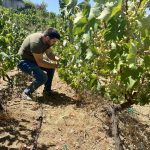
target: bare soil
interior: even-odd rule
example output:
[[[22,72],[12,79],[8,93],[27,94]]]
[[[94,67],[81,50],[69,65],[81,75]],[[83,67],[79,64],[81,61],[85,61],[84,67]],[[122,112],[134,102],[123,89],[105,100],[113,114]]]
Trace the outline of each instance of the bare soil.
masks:
[[[31,79],[26,76],[22,76],[16,69],[9,74],[13,77],[14,87],[9,87],[7,82],[6,82],[1,79],[0,84],[0,94],[1,102],[6,110],[0,112],[0,150],[25,150],[25,148],[20,148],[26,146],[26,149],[32,149],[34,145],[37,145],[37,150],[115,150],[114,141],[111,135],[111,131],[109,127],[110,122],[108,117],[105,112],[101,111],[103,106],[107,104],[101,97],[95,97],[92,95],[83,93],[79,95],[66,84],[59,79],[57,72],[55,74],[53,85],[53,93],[51,97],[43,97],[42,92],[44,87],[40,87],[35,94],[34,99],[32,100],[23,99],[21,95],[26,83],[29,84]],[[135,116],[127,112],[123,112],[120,116],[120,125],[121,138],[123,142],[125,149],[134,150],[149,150],[150,144],[150,131],[149,116],[143,116],[138,114]],[[144,113],[146,113],[142,115],[150,115],[150,107],[149,105],[145,107],[135,106],[137,110],[140,109],[145,109]]]
[[[60,80],[57,73],[55,75],[53,84],[53,88],[54,94],[50,97],[42,97],[43,86],[39,88],[36,93],[37,98],[31,101],[26,100],[21,98],[21,93],[24,87],[24,84],[20,84],[28,79],[20,77],[19,85],[15,86],[12,90],[13,92],[10,94],[10,90],[7,96],[9,98],[9,93],[11,98],[7,101],[7,114],[1,115],[0,130],[0,142],[2,149],[19,149],[22,145],[26,145],[29,147],[33,147],[35,141],[34,137],[36,134],[36,130],[39,123],[38,119],[41,115],[43,119],[41,128],[40,129],[39,137],[37,141],[37,145],[39,150],[68,150],[86,150],[91,149],[100,150],[108,150],[111,145],[111,138],[108,138],[103,127],[103,123],[98,120],[94,115],[91,109],[87,109],[87,105],[85,101],[79,98],[79,97],[70,87]],[[1,80],[1,84],[3,83],[3,88],[6,86],[4,81]],[[102,114],[100,119],[104,120]],[[11,71],[11,76],[13,73]]]

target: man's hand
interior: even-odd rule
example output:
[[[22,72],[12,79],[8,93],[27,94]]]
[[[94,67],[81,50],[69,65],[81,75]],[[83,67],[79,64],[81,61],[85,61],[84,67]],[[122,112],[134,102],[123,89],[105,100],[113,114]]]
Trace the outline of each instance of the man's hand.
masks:
[[[58,68],[58,63],[56,64],[51,64],[51,67],[54,68]]]
[[[53,54],[51,49],[47,49],[49,50],[45,50],[47,51],[45,52],[48,58],[53,61],[58,61],[59,59],[60,58],[54,55],[56,54]]]
[[[51,68],[57,68],[58,67],[58,63],[54,64],[56,63],[50,63],[44,60],[43,59],[43,55],[41,54],[37,54],[33,53],[33,55],[35,59],[35,60],[39,67],[48,68],[48,69]]]

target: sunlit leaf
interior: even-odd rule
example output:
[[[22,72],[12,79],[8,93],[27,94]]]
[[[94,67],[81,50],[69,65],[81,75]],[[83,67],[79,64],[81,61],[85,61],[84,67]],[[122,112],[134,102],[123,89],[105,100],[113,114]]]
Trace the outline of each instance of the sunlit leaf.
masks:
[[[74,21],[75,24],[79,22],[83,17],[83,16],[82,12],[78,12],[80,13],[77,13],[75,18]]]
[[[119,13],[117,12],[121,11],[122,7],[122,0],[119,0],[117,5],[116,6],[112,8],[112,12],[110,16],[110,18],[111,18],[117,14],[115,13]]]
[[[88,20],[92,20],[91,19],[96,17],[99,16],[100,12],[100,5],[99,7],[98,3],[95,3],[93,7],[91,7],[90,12],[88,19]]]
[[[110,8],[108,7],[104,8],[104,9],[101,14],[97,19],[103,20],[107,20],[111,12]]]
[[[77,22],[75,27],[74,30],[75,34],[81,34],[85,32],[87,22],[88,22],[87,18],[83,17],[82,18],[77,21],[79,22]]]
[[[128,63],[131,64],[135,64],[136,60],[137,47],[136,47],[135,43],[131,42],[129,49],[129,53],[127,59],[128,59]]]
[[[130,75],[128,84],[127,88],[130,89],[133,87],[136,82],[136,80],[132,79],[132,77]]]
[[[90,59],[93,55],[92,51],[89,49],[87,49],[86,58],[84,59]]]
[[[10,56],[4,52],[0,52],[0,56],[4,58],[10,58]]]
[[[121,10],[122,6],[122,0],[119,0],[117,4],[116,4],[112,2],[107,2],[105,6],[106,6],[99,17],[97,19],[108,21],[109,20],[114,16]]]
[[[78,7],[82,10],[82,14],[86,17],[90,16],[89,15],[89,11],[90,13],[91,6],[89,2],[89,0],[85,1],[84,1],[78,4]]]
[[[83,33],[83,42],[87,42],[90,41],[90,34],[89,33],[85,33],[84,35]]]

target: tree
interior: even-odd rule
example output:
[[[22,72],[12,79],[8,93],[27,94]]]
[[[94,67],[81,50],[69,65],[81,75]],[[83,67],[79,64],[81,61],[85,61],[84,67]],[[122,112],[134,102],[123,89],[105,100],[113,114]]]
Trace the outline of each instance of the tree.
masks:
[[[34,2],[33,4],[30,0],[26,0],[24,1],[25,5],[25,8],[23,9],[31,9],[36,8]]]

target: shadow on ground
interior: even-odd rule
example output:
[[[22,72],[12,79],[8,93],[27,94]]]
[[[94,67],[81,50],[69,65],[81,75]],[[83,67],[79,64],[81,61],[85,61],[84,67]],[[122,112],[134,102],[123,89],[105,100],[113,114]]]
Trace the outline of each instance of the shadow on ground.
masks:
[[[53,106],[71,105],[72,104],[76,105],[76,107],[82,107],[86,104],[84,100],[77,100],[70,97],[63,93],[58,93],[60,92],[53,91],[51,95],[49,96],[37,96],[34,98],[34,102],[35,101],[45,104]],[[12,77],[12,80],[16,82],[14,82],[15,87],[19,87],[14,90],[17,90],[17,93],[22,93],[23,89],[27,86],[27,82],[25,81],[32,81],[32,77],[25,74],[21,72],[19,72],[19,73],[14,76],[16,77]],[[26,80],[22,80],[23,77]]]
[[[23,145],[33,145],[33,137],[31,138],[29,138],[29,135],[33,136],[32,133],[33,131],[26,126],[19,124],[22,122],[26,122],[26,123],[30,122],[24,119],[23,119],[20,121],[14,119],[9,117],[4,114],[3,115],[3,119],[1,114],[0,123],[0,150],[31,150],[31,147],[30,149],[17,147],[18,148],[13,148],[14,143],[20,143],[20,147],[22,142]],[[46,150],[51,147],[56,146],[54,145],[43,145],[39,147],[38,150]]]
[[[75,107],[83,107],[86,103],[82,100],[77,100],[70,97],[63,93],[55,92],[51,92],[53,93],[49,96],[45,96],[47,95],[37,97],[36,100],[41,103],[57,107],[58,106],[62,106],[62,105],[66,106],[69,105],[73,105],[73,104],[77,106]]]
[[[8,146],[14,145],[12,144],[17,141],[20,143],[26,143],[28,140],[28,136],[24,133],[27,132],[31,132],[31,130],[26,128],[26,127],[20,124],[19,125],[19,121],[9,117],[10,116],[4,116],[3,120],[1,115],[0,126],[0,141],[1,145],[5,143],[7,143]],[[22,133],[20,132],[23,131]],[[4,113],[3,115],[5,115]],[[1,146],[0,148],[1,150]]]
[[[132,117],[129,113],[125,112],[127,113],[122,113],[119,118],[120,121],[122,125],[121,128],[121,134],[123,135],[124,139],[122,140],[123,142],[123,146],[124,144],[125,149],[144,150],[148,150],[150,147],[150,129],[149,131],[150,126],[146,123],[140,123],[142,122],[138,121],[138,117],[136,116]]]

